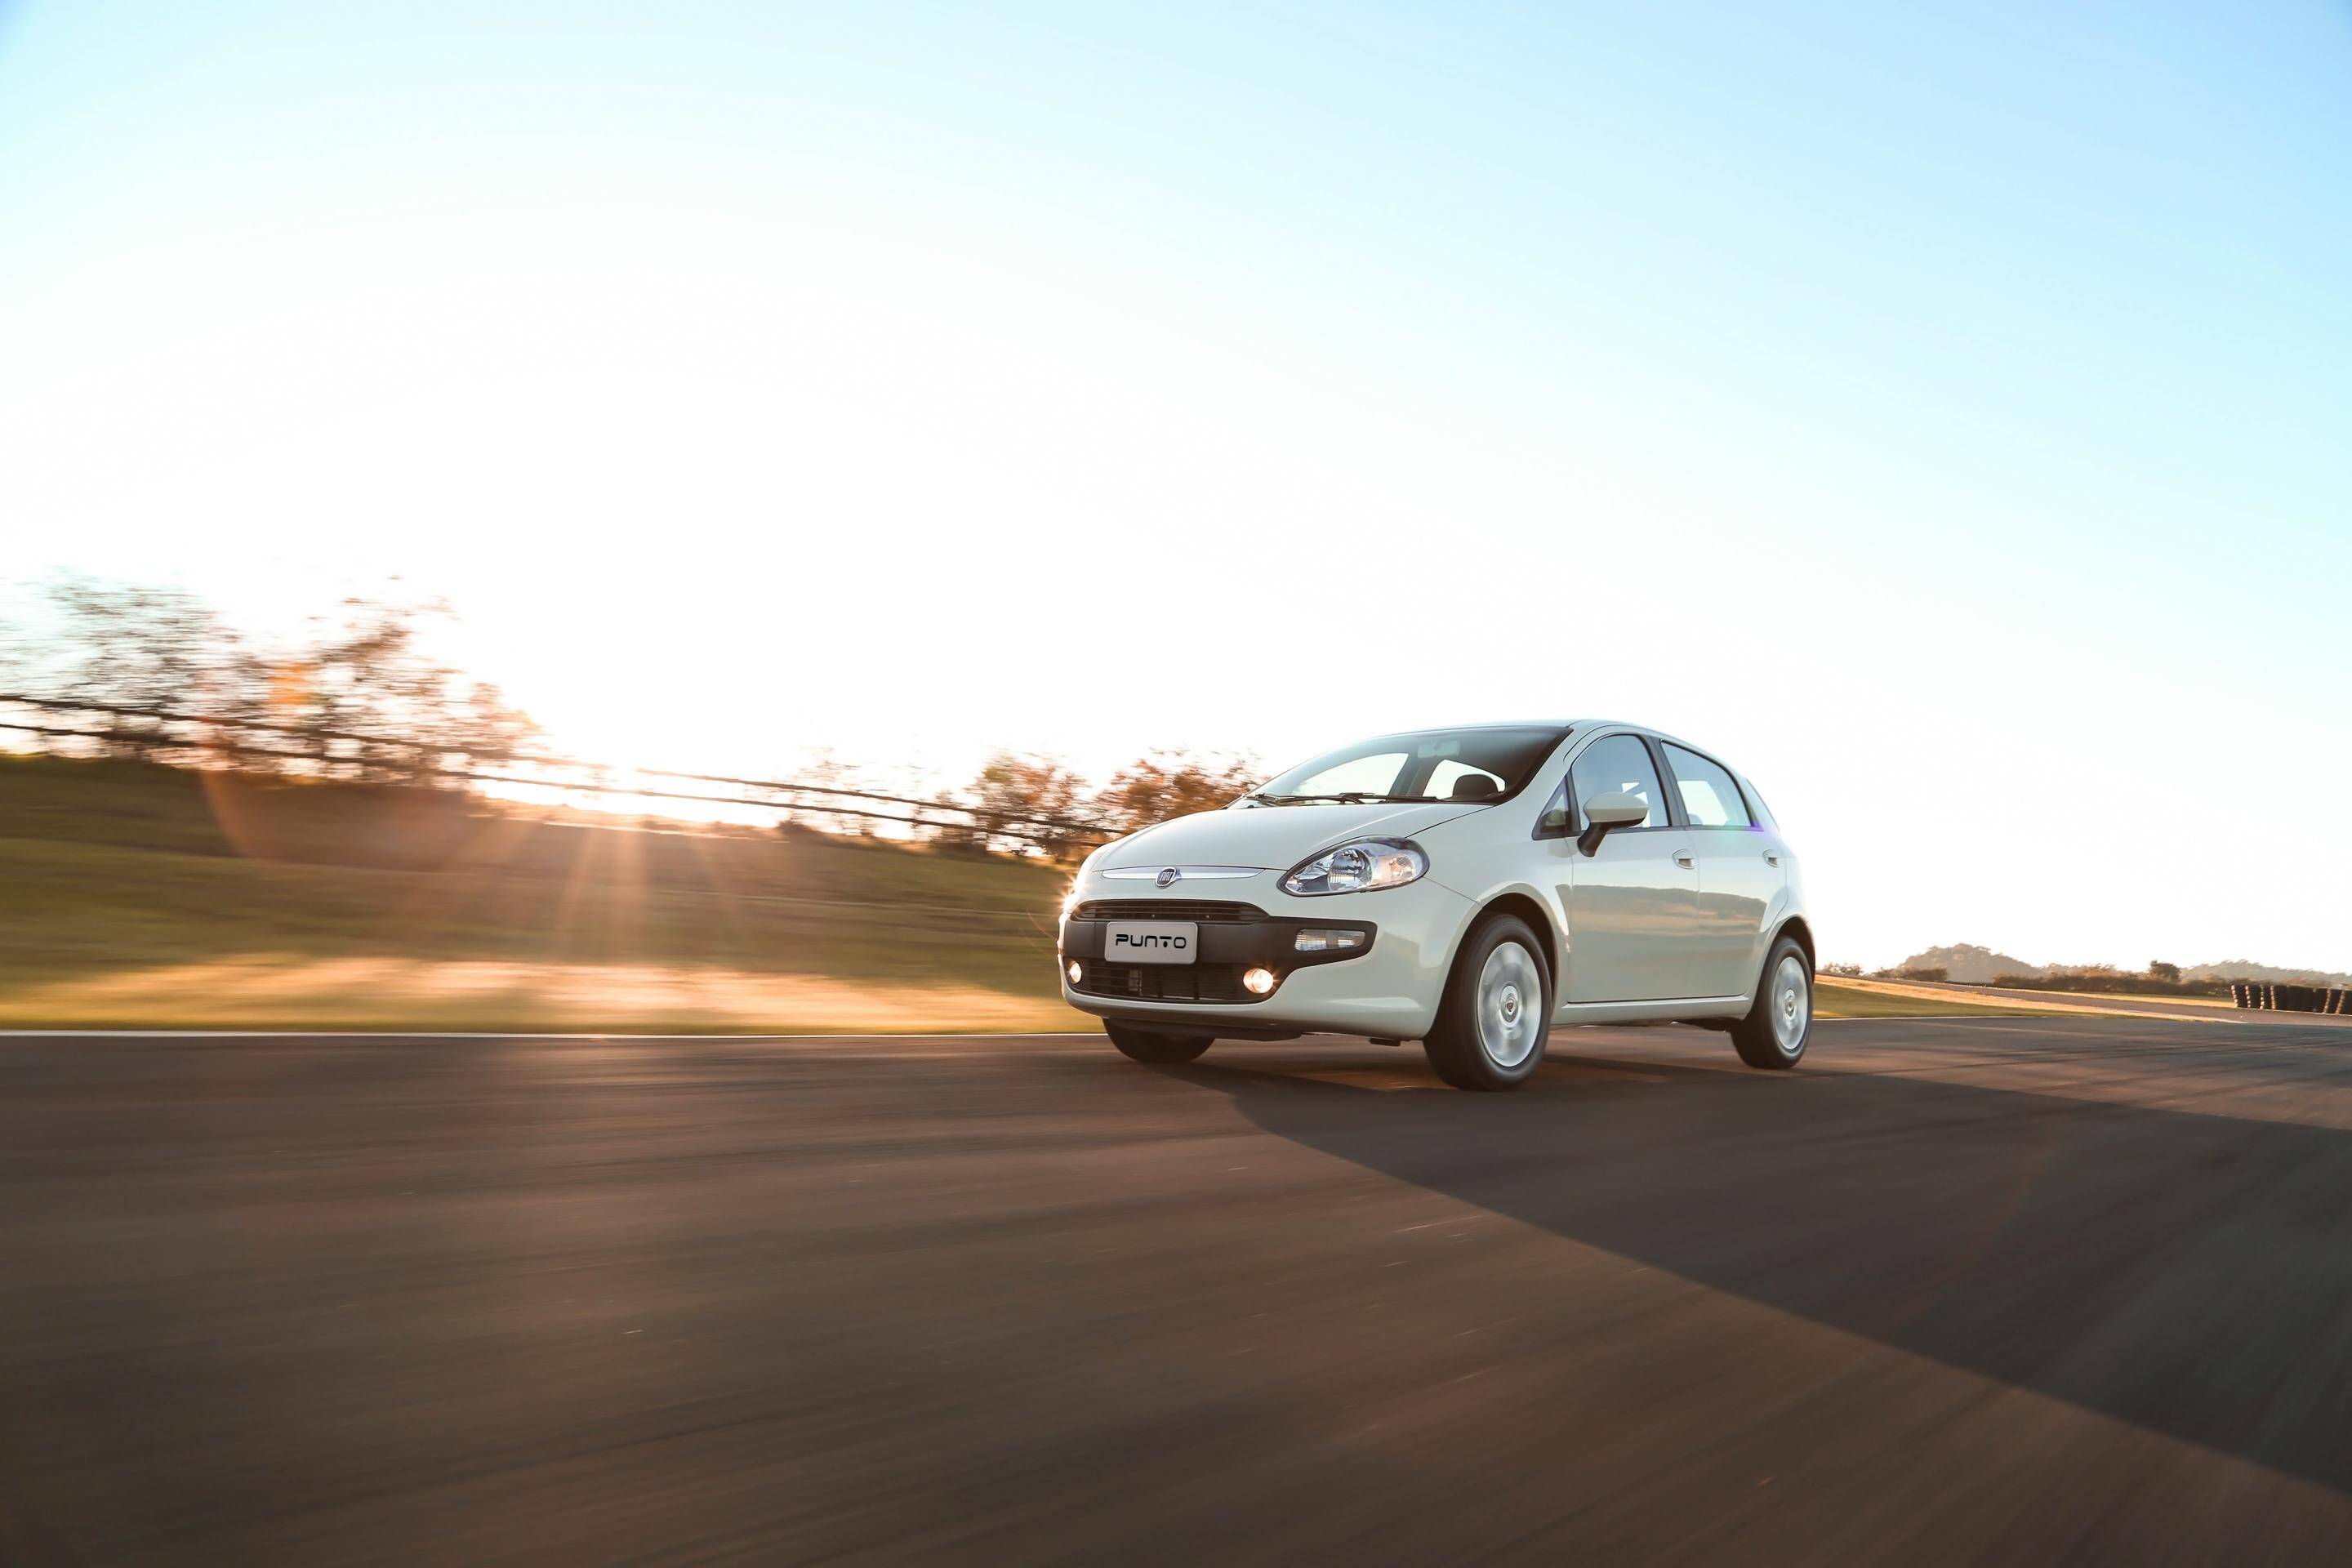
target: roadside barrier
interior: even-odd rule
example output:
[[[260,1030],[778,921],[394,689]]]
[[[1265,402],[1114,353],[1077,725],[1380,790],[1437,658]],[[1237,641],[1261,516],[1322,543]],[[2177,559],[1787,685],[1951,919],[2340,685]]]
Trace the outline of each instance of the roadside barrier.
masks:
[[[1065,856],[1119,837],[1119,826],[1015,806],[907,795],[814,782],[768,780],[647,767],[616,767],[543,753],[286,723],[249,715],[220,716],[0,691],[0,731],[87,746],[131,745],[150,755],[202,755],[246,764],[314,770],[322,775],[421,784],[460,782],[515,786],[558,796],[577,794],[645,801],[674,801],[771,809],[791,817],[899,824],[963,842],[1012,841]],[[4,711],[12,706],[63,721],[36,724]]]
[[[2352,1014],[2352,987],[2234,981],[2230,983],[2233,1005],[2242,1009],[2292,1011],[2337,1015]]]

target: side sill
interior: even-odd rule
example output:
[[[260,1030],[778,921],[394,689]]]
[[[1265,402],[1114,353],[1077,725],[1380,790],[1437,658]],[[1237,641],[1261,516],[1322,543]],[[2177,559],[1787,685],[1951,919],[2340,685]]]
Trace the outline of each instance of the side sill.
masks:
[[[1562,1004],[1555,1012],[1553,1021],[1556,1025],[1605,1024],[1622,1022],[1744,1016],[1754,1004],[1750,996],[1718,997]]]

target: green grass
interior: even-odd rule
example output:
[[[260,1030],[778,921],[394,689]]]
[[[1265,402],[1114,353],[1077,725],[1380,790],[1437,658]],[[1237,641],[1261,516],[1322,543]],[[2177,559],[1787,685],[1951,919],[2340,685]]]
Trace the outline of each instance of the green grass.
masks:
[[[1032,860],[943,853],[813,833],[689,832],[543,820],[458,794],[255,780],[133,764],[0,757],[0,1026],[746,1031],[1091,1028],[1091,1021],[1061,1004],[1054,971],[1053,921],[1066,874]],[[2028,1006],[1888,994],[1823,980],[1818,1000],[1822,1016],[2019,1016]]]
[[[1954,1016],[2034,1016],[2036,1010],[2022,1005],[1984,1004],[1921,995],[1901,995],[1843,984],[1832,978],[1816,977],[1816,1016],[1826,1018],[1922,1017]]]
[[[2227,993],[2218,996],[2195,992],[2145,989],[2108,989],[2049,985],[2028,986],[1987,986],[1990,990],[2021,996],[2046,997],[2054,1002],[2076,1001],[2116,1002],[2143,1001],[2230,1009],[2235,1005]]]
[[[131,764],[0,758],[0,1023],[11,1026],[190,1024],[336,1027],[944,1027],[964,1015],[1003,1027],[1086,1027],[1087,1021],[1061,1005],[1054,976],[1053,921],[1066,873],[1010,857],[961,856],[816,834],[687,833],[538,820],[457,795],[232,779]]]

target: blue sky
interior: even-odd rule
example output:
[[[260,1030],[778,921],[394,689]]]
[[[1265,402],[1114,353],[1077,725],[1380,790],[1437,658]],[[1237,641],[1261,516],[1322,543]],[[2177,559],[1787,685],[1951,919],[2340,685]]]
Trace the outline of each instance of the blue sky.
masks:
[[[2257,956],[2346,967],[2347,828],[2281,808],[2209,851],[2170,847],[2210,791],[2329,797],[2347,762],[2352,420],[2352,7],[2323,5],[944,7],[15,4],[0,18],[0,433],[16,482],[7,571],[23,584],[57,566],[184,582],[266,623],[395,574],[467,617],[461,651],[577,746],[639,760],[773,765],[810,744],[955,769],[991,741],[1062,751],[1097,766],[1153,742],[1253,747],[1277,763],[1360,731],[1427,720],[1609,710],[1711,742],[1763,778],[1858,958],[1978,939],[2042,959]],[[1147,703],[1067,651],[1067,637],[1140,594],[1222,648],[1345,651],[1380,676],[1302,705],[1290,684],[1259,697],[1255,658],[1205,651]],[[1887,789],[1977,853],[2016,853],[2032,886],[1920,891],[1885,860]],[[779,641],[834,650],[821,681],[770,659]]]

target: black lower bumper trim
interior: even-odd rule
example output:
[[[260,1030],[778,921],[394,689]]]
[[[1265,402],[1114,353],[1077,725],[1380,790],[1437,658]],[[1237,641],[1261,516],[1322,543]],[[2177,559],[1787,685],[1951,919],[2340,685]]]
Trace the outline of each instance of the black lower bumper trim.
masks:
[[[1082,973],[1070,988],[1087,996],[1161,1003],[1193,1002],[1244,1005],[1265,999],[1244,988],[1241,977],[1247,966],[1232,963],[1198,963],[1188,965],[1147,965],[1114,963],[1097,959],[1077,960]]]
[[[1377,925],[1359,920],[1315,921],[1271,917],[1254,921],[1197,924],[1197,964],[1230,964],[1241,967],[1264,966],[1279,974],[1318,964],[1355,960],[1370,952],[1377,941]],[[1104,935],[1109,921],[1072,918],[1062,924],[1061,952],[1064,960],[1105,958]],[[1297,934],[1303,930],[1328,930],[1361,932],[1364,943],[1353,949],[1309,952],[1296,950]]]

